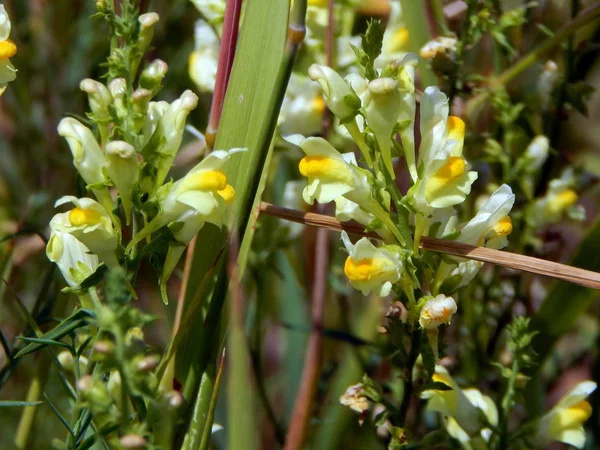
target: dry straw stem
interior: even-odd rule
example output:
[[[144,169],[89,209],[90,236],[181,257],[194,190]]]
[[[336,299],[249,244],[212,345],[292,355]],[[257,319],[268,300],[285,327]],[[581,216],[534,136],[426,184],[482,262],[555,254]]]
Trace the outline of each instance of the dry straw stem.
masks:
[[[517,270],[529,272],[562,280],[586,287],[600,290],[600,274],[598,273],[532,257],[503,251],[473,246],[461,243],[427,237],[423,237],[420,244],[421,248],[505,267]],[[355,222],[342,223],[329,216],[313,213],[308,213],[280,207],[262,201],[260,208],[260,212],[286,220],[312,226],[326,228],[339,231],[345,230],[352,233],[376,239],[381,238],[374,233],[365,232],[363,226]]]

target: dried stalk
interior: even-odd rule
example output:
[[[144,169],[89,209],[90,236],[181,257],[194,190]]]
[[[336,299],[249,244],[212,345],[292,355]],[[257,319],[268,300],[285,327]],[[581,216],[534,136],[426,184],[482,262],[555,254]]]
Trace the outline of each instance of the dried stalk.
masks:
[[[600,274],[595,272],[537,258],[496,250],[428,237],[422,237],[420,247],[424,249],[497,265],[513,269],[551,277],[590,288],[600,290]],[[329,216],[312,213],[306,213],[276,206],[262,201],[260,211],[266,214],[286,220],[312,226],[339,231],[345,230],[352,233],[376,239],[381,239],[377,234],[365,232],[363,226],[355,222],[342,223]]]

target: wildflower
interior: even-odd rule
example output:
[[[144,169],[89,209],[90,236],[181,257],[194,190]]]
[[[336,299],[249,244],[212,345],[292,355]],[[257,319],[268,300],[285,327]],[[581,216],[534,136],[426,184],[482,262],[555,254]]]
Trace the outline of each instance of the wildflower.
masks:
[[[420,50],[420,57],[427,59],[432,59],[438,55],[454,55],[456,52],[457,43],[457,39],[452,37],[440,36],[435,39],[426,43]]]
[[[365,295],[371,292],[378,296],[383,297],[387,296],[390,292],[393,284],[399,280],[401,276],[403,267],[401,258],[398,252],[392,251],[390,247],[385,246],[378,248],[373,245],[367,238],[361,238],[356,244],[352,244],[346,232],[342,232],[342,240],[349,254],[344,266],[344,272],[353,287],[359,290]]]
[[[592,409],[590,404],[585,399],[596,389],[597,383],[590,381],[585,381],[580,383],[572,390],[561,398],[555,406],[537,422],[535,434],[533,440],[534,444],[540,448],[546,448],[550,445],[552,441],[560,441],[578,448],[584,448],[586,440],[583,424],[592,414]]]
[[[353,153],[340,154],[331,144],[321,137],[313,137],[305,138],[299,134],[285,137],[288,142],[301,147],[306,155],[299,163],[299,172],[308,179],[308,184],[303,192],[303,198],[309,204],[313,204],[315,199],[320,203],[327,203],[342,195],[359,201],[366,198],[370,198],[372,189],[367,177],[367,173],[356,166],[356,161]]]
[[[324,100],[320,93],[318,86],[306,77],[292,74],[290,80],[282,106],[279,118],[279,130],[283,135],[288,134],[293,131],[305,135],[314,135],[320,133],[322,126],[322,120],[326,105]]]
[[[533,226],[542,226],[557,223],[566,214],[573,219],[577,220],[581,220],[585,218],[585,210],[577,203],[579,199],[577,192],[573,189],[575,184],[575,177],[572,169],[567,169],[562,173],[560,178],[550,181],[548,190],[544,197],[537,199],[527,212],[527,220]]]
[[[430,299],[425,303],[420,312],[419,323],[422,328],[428,330],[436,329],[443,324],[450,324],[452,317],[457,311],[457,305],[452,297],[447,297],[442,294],[440,294],[435,297]]]
[[[53,233],[57,232],[68,233],[72,235],[109,267],[115,267],[119,265],[116,254],[119,238],[117,232],[113,226],[111,218],[102,206],[94,200],[89,198],[79,198],[72,196],[64,196],[55,203],[56,207],[66,203],[73,203],[76,207],[67,212],[57,214],[50,220],[50,227]]]
[[[207,222],[220,227],[222,225],[225,206],[233,200],[235,192],[232,186],[227,183],[227,177],[222,170],[232,154],[244,149],[233,149],[229,151],[216,150],[210,154],[177,182],[163,185],[156,195],[160,210],[158,215],[143,228],[127,246],[128,252],[141,240],[165,226],[169,225],[176,242],[170,244],[167,256],[159,282],[163,299],[167,302],[166,291],[166,283],[184,251],[185,247]]]
[[[372,214],[364,210],[356,203],[342,196],[341,196],[334,199],[336,206],[335,215],[336,219],[342,222],[353,220],[371,229],[381,236],[384,241],[390,242],[394,239],[392,233],[382,224],[376,227],[373,227],[378,219]]]
[[[140,25],[140,29],[138,37],[138,49],[141,54],[145,53],[149,46],[154,34],[154,27],[161,17],[156,13],[152,12],[150,13],[141,14],[138,18],[138,21]]]
[[[214,30],[210,25],[202,20],[198,20],[194,27],[195,45],[195,49],[190,55],[188,64],[189,70],[189,76],[198,88],[200,92],[212,92],[215,86],[219,51],[219,39]]]
[[[118,190],[124,209],[126,220],[126,224],[129,225],[133,204],[132,197],[133,191],[139,180],[139,163],[137,154],[133,146],[124,141],[111,141],[106,146],[107,171],[113,183]]]
[[[53,230],[51,237],[47,244],[46,251],[48,259],[56,264],[70,287],[77,288],[84,280],[95,272],[99,265],[99,261],[98,256],[90,252],[89,248],[69,233]]]
[[[61,366],[67,371],[74,372],[75,367],[73,355],[70,351],[65,350],[60,352],[57,356],[57,358]],[[88,360],[85,356],[81,355],[78,358],[78,364],[79,374],[82,375],[87,371],[88,364]]]
[[[17,45],[12,41],[8,39],[11,31],[11,21],[5,9],[4,5],[0,4],[0,96],[3,94],[7,87],[8,83],[15,80],[17,71],[10,61],[10,58],[14,56],[17,51]]]
[[[363,101],[364,110],[368,125],[376,138],[382,157],[384,163],[393,180],[395,176],[392,160],[391,147],[392,133],[396,125],[400,111],[401,103],[401,97],[398,88],[398,82],[391,78],[382,77],[374,80],[368,83],[368,90]]]
[[[95,120],[100,123],[104,124],[110,120],[111,116],[109,111],[109,107],[113,100],[110,92],[105,85],[95,80],[87,78],[81,81],[80,86],[81,90],[87,93],[88,97],[89,105]]]
[[[416,210],[423,215],[429,216],[434,208],[444,208],[462,203],[470,192],[472,183],[477,179],[477,172],[468,171],[468,164],[462,155],[465,128],[465,124],[460,118],[453,116],[448,117],[448,98],[436,87],[428,87],[424,92],[421,103],[421,132],[422,138],[420,150],[418,171],[420,175],[419,180],[411,189],[412,197],[411,202]]]
[[[514,204],[515,198],[509,185],[504,184],[494,192],[479,210],[474,218],[469,221],[461,230],[457,241],[468,244],[478,246],[484,246],[497,249],[505,247],[508,243],[507,237],[512,231],[512,223],[511,219],[508,215]]]
[[[106,174],[105,169],[107,162],[104,154],[90,129],[74,118],[63,118],[58,126],[58,133],[66,139],[73,156],[73,162],[79,173],[85,182],[101,204],[109,211],[112,209],[112,201],[107,186],[111,183]]]
[[[413,53],[407,53],[402,60],[397,63],[398,71],[396,78],[398,81],[398,88],[400,95],[400,107],[397,121],[400,125],[399,135],[401,140],[408,169],[412,179],[415,183],[418,177],[415,160],[415,149],[414,120],[416,109],[415,86],[415,69],[418,61],[417,56]]]
[[[481,421],[481,412],[491,426],[498,425],[498,412],[495,404],[492,399],[484,395],[478,390],[473,388],[462,390],[443,366],[436,365],[432,381],[444,384],[451,389],[443,390],[430,389],[422,392],[421,397],[427,400],[427,410],[440,413],[446,419],[446,429],[451,436],[461,442],[466,447],[469,443],[474,449],[477,444],[485,444],[490,435],[490,431],[486,423]]]
[[[534,138],[528,146],[522,157],[524,169],[525,169],[527,173],[531,174],[540,169],[541,169],[548,157],[550,145],[549,139],[546,136],[540,135]]]
[[[204,17],[211,23],[217,24],[222,22],[224,17],[226,4],[225,0],[192,0],[192,2],[202,15]]]
[[[342,405],[350,407],[352,410],[361,414],[369,409],[369,402],[363,391],[363,383],[359,383],[354,385],[349,386],[339,400]]]

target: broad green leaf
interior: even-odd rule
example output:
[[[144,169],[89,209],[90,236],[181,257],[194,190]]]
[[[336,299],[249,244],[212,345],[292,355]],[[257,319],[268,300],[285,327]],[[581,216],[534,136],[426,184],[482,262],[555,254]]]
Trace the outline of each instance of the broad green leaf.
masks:
[[[226,246],[228,233],[231,229],[244,230],[250,216],[274,129],[287,78],[281,76],[281,69],[284,58],[289,2],[278,0],[249,0],[246,4],[238,42],[238,46],[220,121],[215,148],[225,150],[236,147],[246,147],[247,151],[232,158],[227,170],[228,181],[235,187],[236,198],[231,208],[231,214],[221,232],[214,227],[204,227],[198,237],[187,286],[184,308],[184,315],[196,297],[199,286],[209,268],[217,264],[217,268],[209,286],[201,293],[200,306],[192,321],[193,326],[186,330],[181,342],[187,343],[176,350],[176,378],[184,384],[184,395],[194,404],[200,381],[209,363],[214,365],[218,352],[213,352],[214,346],[220,346],[219,325],[227,285],[223,269],[223,250]],[[192,412],[195,417],[206,412],[196,409]],[[184,422],[188,421],[192,411],[188,410]]]

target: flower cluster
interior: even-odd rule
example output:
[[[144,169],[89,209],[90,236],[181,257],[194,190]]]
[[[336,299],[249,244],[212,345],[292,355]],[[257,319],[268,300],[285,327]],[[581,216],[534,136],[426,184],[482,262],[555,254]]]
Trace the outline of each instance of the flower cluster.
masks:
[[[81,81],[81,88],[88,96],[92,119],[97,126],[98,136],[85,124],[74,118],[65,118],[59,123],[58,133],[66,139],[73,157],[73,163],[94,199],[66,196],[56,202],[56,207],[69,203],[73,205],[72,209],[55,215],[50,224],[52,235],[47,248],[48,257],[58,265],[69,286],[76,288],[102,264],[111,269],[126,265],[134,256],[139,243],[163,229],[169,230],[168,247],[159,281],[163,298],[167,302],[166,284],[186,246],[206,222],[221,226],[227,206],[233,201],[235,191],[227,181],[226,166],[232,154],[240,149],[213,152],[176,182],[165,181],[182,142],[187,115],[197,106],[198,97],[189,90],[171,103],[153,100],[160,88],[168,67],[163,61],[155,60],[147,65],[140,75],[138,87],[134,88],[123,78],[114,78],[106,84],[88,79]],[[148,46],[148,36],[159,17],[154,12],[139,16],[139,41],[140,51]],[[127,226],[133,225],[134,235],[125,246],[123,223]]]

